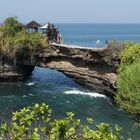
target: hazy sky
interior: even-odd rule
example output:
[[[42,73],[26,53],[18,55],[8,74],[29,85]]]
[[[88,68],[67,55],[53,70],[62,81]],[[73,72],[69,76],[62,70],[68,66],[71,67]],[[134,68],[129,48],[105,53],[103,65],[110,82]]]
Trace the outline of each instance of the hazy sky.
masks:
[[[41,22],[46,22],[48,21],[56,23],[109,23],[107,22],[116,23],[140,23],[140,0],[0,0],[0,22],[2,22],[6,17],[13,16],[17,16],[20,21],[24,22],[28,22],[33,19],[38,21]]]

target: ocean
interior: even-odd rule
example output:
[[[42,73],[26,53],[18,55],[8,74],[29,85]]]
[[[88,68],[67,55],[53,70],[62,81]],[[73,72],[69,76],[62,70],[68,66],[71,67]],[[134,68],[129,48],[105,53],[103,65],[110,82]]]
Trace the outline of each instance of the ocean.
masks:
[[[85,47],[96,47],[96,44],[97,40],[100,40],[103,45],[104,45],[106,41],[110,41],[117,40],[122,41],[127,40],[125,41],[130,40],[138,42],[140,42],[140,24],[56,24],[62,34],[62,36],[64,39],[64,43],[69,44],[77,45]]]
[[[22,82],[8,83],[1,83],[0,86],[0,121],[9,120],[12,112],[21,108],[25,106],[30,106],[36,103],[41,103],[43,102],[47,104],[52,108],[53,112],[53,116],[57,118],[63,118],[66,116],[66,112],[75,112],[76,118],[80,118],[82,121],[82,123],[86,123],[85,120],[88,117],[93,117],[96,124],[103,122],[109,123],[113,127],[117,124],[122,127],[122,133],[124,137],[131,136],[137,140],[140,137],[139,130],[135,131],[135,127],[133,126],[134,122],[133,118],[127,113],[119,110],[116,106],[112,104],[109,98],[84,88],[60,72],[51,69],[35,67],[35,69],[32,74],[27,81]],[[96,47],[96,41],[99,40],[104,44],[106,40],[132,40],[140,43],[140,24],[56,24],[60,31],[64,40],[64,44],[69,44],[87,47]]]

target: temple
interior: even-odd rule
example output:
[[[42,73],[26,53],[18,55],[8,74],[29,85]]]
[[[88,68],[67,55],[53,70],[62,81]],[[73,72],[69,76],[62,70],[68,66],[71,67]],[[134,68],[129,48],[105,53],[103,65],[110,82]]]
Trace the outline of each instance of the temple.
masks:
[[[32,21],[26,25],[25,26],[28,32],[32,33],[33,32],[39,32],[46,35],[48,38],[49,42],[53,42],[61,44],[63,44],[62,34],[61,36],[61,34],[56,26],[54,26],[54,24],[48,22],[48,23],[42,26],[38,23],[36,21]]]
[[[41,25],[35,21],[34,20],[32,21],[26,25],[25,24],[25,28],[26,28],[28,32],[31,32],[29,33],[36,31],[37,33],[40,26],[41,28]]]

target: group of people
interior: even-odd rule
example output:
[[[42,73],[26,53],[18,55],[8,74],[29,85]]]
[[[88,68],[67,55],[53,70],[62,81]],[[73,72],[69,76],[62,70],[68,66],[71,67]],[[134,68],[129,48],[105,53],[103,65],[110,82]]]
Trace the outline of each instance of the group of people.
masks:
[[[107,47],[108,45],[108,41],[106,39],[105,44],[104,46],[100,40],[97,40],[96,43],[96,47],[99,48]]]
[[[44,34],[46,34],[50,42],[63,43],[63,40],[60,32],[59,31],[53,24],[49,23],[47,25],[47,29],[46,27],[43,31]]]

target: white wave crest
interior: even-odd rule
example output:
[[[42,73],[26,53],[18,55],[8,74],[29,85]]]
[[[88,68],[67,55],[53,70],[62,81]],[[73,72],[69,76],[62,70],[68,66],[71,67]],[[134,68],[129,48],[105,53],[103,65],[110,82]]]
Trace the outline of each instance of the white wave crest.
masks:
[[[24,95],[22,97],[24,98],[28,96]]]
[[[88,96],[98,98],[96,97],[105,98],[107,97],[105,95],[93,92],[86,92],[75,89],[72,90],[70,90],[63,92],[66,94],[72,94],[79,95],[77,94],[82,95],[87,95]]]
[[[25,85],[31,86],[35,85],[35,82],[30,82]]]

